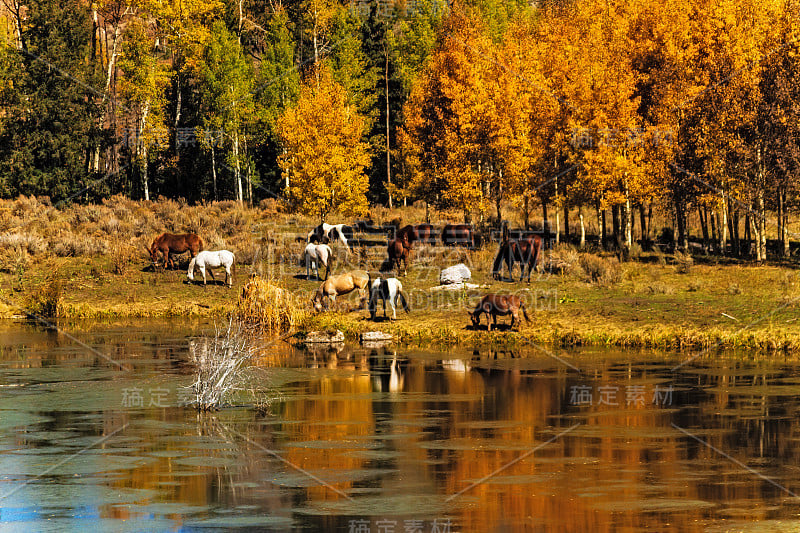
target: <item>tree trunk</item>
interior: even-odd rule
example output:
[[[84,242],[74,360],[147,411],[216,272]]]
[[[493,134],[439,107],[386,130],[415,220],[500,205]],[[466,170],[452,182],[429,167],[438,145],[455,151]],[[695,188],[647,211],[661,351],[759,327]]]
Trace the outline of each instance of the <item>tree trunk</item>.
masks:
[[[385,67],[384,71],[385,79],[386,118],[386,166],[387,184],[391,187],[391,167],[390,144],[390,109],[388,76],[389,58],[389,52],[388,45],[385,45],[384,51],[385,53]],[[392,195],[390,191],[389,196],[389,209],[393,207]]]
[[[722,207],[721,214],[722,218],[720,221],[720,249],[722,254],[725,255],[727,254],[727,248],[730,226],[730,222],[728,213],[727,203],[723,195]]]
[[[146,145],[144,145],[141,152],[140,167],[140,174],[142,178],[144,191],[144,197],[145,201],[149,201],[150,199],[149,187],[148,172],[147,154],[148,150]]]
[[[711,240],[711,247],[713,251],[716,251],[718,240],[718,233],[716,219],[716,210],[712,209],[709,211],[707,211],[707,218],[710,222]]]
[[[677,230],[676,249],[681,249],[685,251],[688,249],[688,241],[687,220],[686,205],[682,199],[680,199],[675,201],[675,225]]]
[[[524,226],[526,231],[529,230],[529,217],[530,213],[529,204],[529,197],[526,193],[523,198],[524,200]]]
[[[149,191],[148,173],[147,156],[147,146],[144,134],[145,130],[146,122],[149,111],[150,102],[149,99],[143,105],[141,113],[141,118],[138,125],[137,140],[137,158],[139,165],[140,174],[144,191],[144,199],[148,202],[150,198]]]
[[[237,200],[241,205],[243,202],[243,191],[241,173],[240,169],[239,150],[239,136],[238,131],[234,134],[233,143],[233,150],[235,169],[235,175],[237,190]]]
[[[780,202],[782,206],[781,213],[782,218],[781,225],[781,233],[780,240],[782,244],[782,254],[784,258],[790,258],[790,247],[788,225],[788,215],[786,207],[786,188],[782,187],[779,191]]]
[[[633,240],[633,219],[630,199],[626,193],[625,216],[625,243],[628,249],[632,246]]]
[[[707,208],[698,206],[698,215],[700,220],[702,235],[703,233],[703,243],[704,249],[708,250],[709,242],[708,219],[708,215]]]
[[[546,235],[549,229],[548,210],[547,201],[543,197],[542,202],[542,207],[543,219],[542,230]]]
[[[751,242],[752,237],[751,233],[751,215],[750,217],[751,210],[749,210],[745,213],[744,228],[744,244],[743,249],[745,255],[750,256],[754,253],[754,249]]]
[[[579,246],[582,250],[585,246],[585,226],[583,213],[581,208],[579,208],[580,233],[580,241]]]
[[[247,164],[245,173],[248,191],[248,202],[250,207],[254,206],[253,205],[252,188],[252,183],[251,168],[250,164]],[[243,152],[246,160],[247,157],[247,138],[245,134],[242,140]]]
[[[739,237],[739,215],[737,210],[733,208],[731,200],[726,200],[726,208],[729,215],[728,219],[730,236],[732,243],[733,252],[736,257],[741,257],[741,243]]]
[[[648,231],[646,220],[645,210],[643,205],[639,205],[640,225],[640,239],[642,243],[642,247],[645,248],[645,244],[648,239],[648,234],[647,229]]]
[[[596,206],[597,217],[598,221],[599,241],[600,250],[604,249],[604,245],[606,233],[606,214],[605,210],[601,210],[599,201]]]
[[[217,177],[215,157],[215,144],[212,140],[211,146],[212,168],[213,190],[214,201],[219,201],[217,183]]]

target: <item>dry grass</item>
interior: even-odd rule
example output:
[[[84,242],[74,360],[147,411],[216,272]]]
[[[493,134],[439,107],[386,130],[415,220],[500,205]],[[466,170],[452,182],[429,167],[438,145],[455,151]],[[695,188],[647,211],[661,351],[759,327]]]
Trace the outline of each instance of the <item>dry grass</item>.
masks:
[[[307,317],[306,307],[299,302],[297,297],[275,280],[268,280],[254,275],[251,280],[244,286],[236,306],[235,317],[240,321],[263,332],[280,335],[291,332],[303,324]]]

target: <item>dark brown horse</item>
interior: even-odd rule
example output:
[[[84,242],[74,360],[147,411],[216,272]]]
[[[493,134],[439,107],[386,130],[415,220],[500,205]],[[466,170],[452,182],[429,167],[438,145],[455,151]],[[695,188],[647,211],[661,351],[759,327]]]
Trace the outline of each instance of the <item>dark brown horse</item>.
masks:
[[[540,236],[529,235],[517,240],[509,240],[507,231],[504,231],[504,237],[493,264],[492,272],[493,278],[497,280],[501,279],[502,262],[505,261],[509,272],[509,277],[513,280],[513,268],[515,262],[521,262],[521,269],[520,280],[521,282],[525,274],[525,268],[528,267],[528,282],[530,282],[530,277],[531,271],[535,269],[539,259],[542,242]]]
[[[153,264],[156,265],[158,261],[158,253],[160,252],[164,259],[164,269],[169,265],[174,268],[174,263],[170,254],[182,254],[188,250],[192,259],[204,248],[203,240],[197,234],[185,234],[177,235],[168,233],[164,233],[155,239],[148,251]]]
[[[418,241],[424,243],[431,244],[435,243],[434,225],[429,224],[420,224],[416,225],[408,225],[398,230],[395,236],[395,239],[403,242],[406,247],[410,249],[413,245],[413,243]]]
[[[387,249],[388,255],[388,259],[391,269],[396,269],[399,276],[400,272],[400,261],[403,260],[404,266],[403,275],[407,275],[407,268],[411,253],[411,248],[406,246],[404,242],[396,238],[389,241]]]
[[[469,224],[446,224],[443,229],[441,236],[443,245],[450,246],[460,245],[470,248],[475,248],[476,244],[475,233],[473,226]]]
[[[473,327],[479,327],[481,314],[487,314],[487,330],[491,331],[493,323],[496,328],[497,322],[497,316],[505,316],[511,313],[512,317],[510,328],[514,328],[515,323],[520,323],[519,314],[521,308],[524,317],[527,322],[531,322],[526,312],[525,306],[521,299],[515,295],[504,295],[488,294],[483,297],[473,312],[469,312],[472,322]],[[493,318],[490,324],[489,317]]]

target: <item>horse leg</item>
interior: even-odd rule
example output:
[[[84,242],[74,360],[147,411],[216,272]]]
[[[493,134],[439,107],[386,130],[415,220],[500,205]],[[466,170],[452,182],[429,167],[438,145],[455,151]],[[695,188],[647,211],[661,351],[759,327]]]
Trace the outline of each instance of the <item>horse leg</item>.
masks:
[[[206,286],[206,268],[205,266],[201,266],[200,269],[203,276],[203,281],[204,289]]]
[[[225,268],[226,272],[226,277],[225,282],[228,287],[232,287],[233,281],[232,275],[230,269],[231,271],[231,267],[226,266]]]
[[[208,272],[214,282],[215,286],[216,284],[216,280],[213,271],[214,270],[210,267],[208,267]]]

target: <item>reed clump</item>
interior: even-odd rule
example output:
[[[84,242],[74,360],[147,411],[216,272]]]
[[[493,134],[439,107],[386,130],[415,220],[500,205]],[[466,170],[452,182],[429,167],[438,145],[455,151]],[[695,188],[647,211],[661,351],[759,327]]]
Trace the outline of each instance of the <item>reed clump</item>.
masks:
[[[248,283],[243,287],[234,312],[236,319],[263,333],[283,335],[295,330],[304,324],[308,316],[308,310],[301,305],[297,298],[278,281],[271,279],[267,279],[254,275]]]

